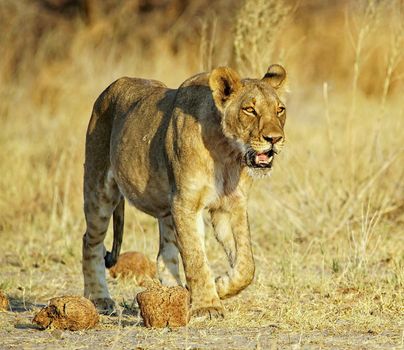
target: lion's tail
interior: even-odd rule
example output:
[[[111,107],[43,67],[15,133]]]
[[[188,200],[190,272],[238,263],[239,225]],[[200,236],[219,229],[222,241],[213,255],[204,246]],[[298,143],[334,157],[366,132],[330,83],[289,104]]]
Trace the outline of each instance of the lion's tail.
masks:
[[[105,264],[106,268],[110,268],[115,265],[117,261],[120,254],[121,246],[123,237],[124,225],[124,205],[125,201],[123,195],[113,213],[113,244],[111,252],[108,251],[105,256]]]

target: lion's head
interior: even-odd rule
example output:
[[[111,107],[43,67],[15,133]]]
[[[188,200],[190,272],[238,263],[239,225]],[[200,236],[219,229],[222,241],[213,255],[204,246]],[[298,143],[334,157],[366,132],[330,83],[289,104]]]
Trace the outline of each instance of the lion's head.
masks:
[[[279,93],[284,85],[287,71],[281,66],[276,64],[270,66],[263,79],[240,79],[238,73],[227,67],[216,68],[210,73],[209,83],[215,104],[222,116],[221,122],[224,135],[235,141],[241,151],[243,162],[248,166],[250,175],[260,177],[269,174],[274,158],[280,151],[284,144],[285,139],[284,132],[284,126],[286,118],[286,109],[279,97]]]

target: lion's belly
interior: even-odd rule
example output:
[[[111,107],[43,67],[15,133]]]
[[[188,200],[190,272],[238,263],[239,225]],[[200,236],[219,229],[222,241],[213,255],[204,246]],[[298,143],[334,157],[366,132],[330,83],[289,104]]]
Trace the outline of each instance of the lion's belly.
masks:
[[[120,191],[129,202],[138,209],[157,218],[166,216],[170,214],[170,206],[168,194],[169,190],[168,186],[161,186],[166,182],[163,178],[161,182],[157,179],[150,181],[144,189],[137,181],[131,182],[124,180],[117,176],[116,180],[118,184]]]
[[[113,129],[111,147],[111,162],[113,175],[121,192],[130,203],[140,210],[156,217],[162,217],[170,214],[170,207],[169,196],[170,190],[167,172],[164,142],[167,122],[169,117],[158,110],[146,110],[140,103],[132,112],[116,122]]]
[[[164,160],[162,156],[162,152],[154,152],[158,154],[151,155],[147,149],[138,147],[133,149],[127,149],[123,152],[119,151],[115,153],[115,158],[112,164],[112,172],[115,180],[121,192],[130,203],[140,210],[156,217],[162,217],[168,215],[170,211],[170,205],[168,195],[170,191],[168,178]],[[155,160],[149,159],[154,157],[160,160],[158,166],[155,166]]]

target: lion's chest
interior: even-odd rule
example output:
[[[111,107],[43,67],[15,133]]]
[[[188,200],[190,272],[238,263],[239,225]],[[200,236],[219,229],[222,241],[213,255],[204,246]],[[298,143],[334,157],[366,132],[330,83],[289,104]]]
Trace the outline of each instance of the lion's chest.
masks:
[[[206,207],[212,208],[219,207],[230,201],[234,200],[242,195],[242,182],[243,184],[241,173],[239,167],[229,164],[223,164],[225,165],[216,166],[215,169],[214,176],[207,192],[205,201],[206,203]]]

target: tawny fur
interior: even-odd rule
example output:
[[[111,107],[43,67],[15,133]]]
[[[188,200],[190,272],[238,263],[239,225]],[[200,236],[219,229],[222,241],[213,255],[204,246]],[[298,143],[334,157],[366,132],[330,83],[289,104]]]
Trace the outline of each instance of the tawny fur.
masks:
[[[83,266],[85,295],[93,300],[99,309],[108,310],[114,306],[106,284],[104,258],[106,251],[103,243],[111,215],[117,216],[123,227],[123,210],[119,209],[124,198],[137,208],[159,219],[160,249],[158,257],[158,272],[163,285],[175,285],[181,283],[178,271],[179,252],[183,262],[187,285],[191,294],[191,313],[197,315],[220,316],[224,313],[220,299],[236,294],[251,283],[255,271],[247,214],[247,198],[253,176],[261,177],[270,173],[270,167],[261,168],[251,165],[251,156],[268,150],[278,153],[284,142],[284,126],[286,115],[283,104],[278,96],[283,87],[286,73],[280,65],[272,65],[262,79],[241,79],[235,71],[227,67],[216,68],[210,73],[202,73],[187,80],[177,89],[170,89],[157,81],[128,78],[121,78],[109,86],[96,100],[87,133],[84,184],[84,206],[88,230],[83,238]],[[217,238],[226,252],[230,267],[227,273],[215,279],[207,261],[204,244],[204,231],[202,215],[204,208],[209,210]],[[123,234],[116,234],[118,241]]]

